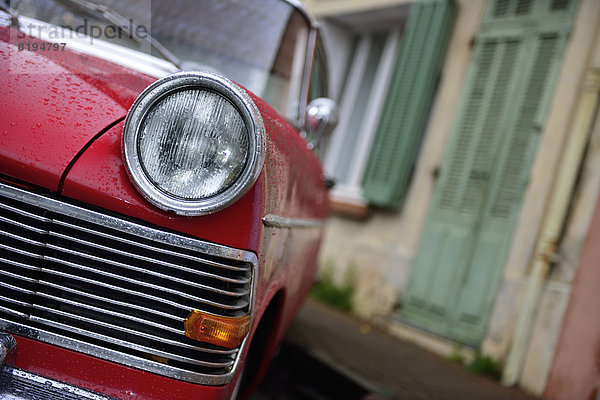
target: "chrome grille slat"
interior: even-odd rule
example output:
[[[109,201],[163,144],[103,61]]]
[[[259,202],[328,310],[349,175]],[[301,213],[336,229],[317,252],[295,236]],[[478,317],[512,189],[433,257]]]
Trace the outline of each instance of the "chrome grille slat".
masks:
[[[25,307],[31,307],[31,304],[29,303],[24,302],[20,301],[5,297],[1,295],[0,296],[0,301],[4,301],[10,303],[19,305]]]
[[[2,221],[18,227],[24,229],[26,229],[39,234],[43,234],[47,232],[46,231],[42,229],[36,228],[26,224],[22,223],[0,216],[0,221]]]
[[[31,278],[20,276],[20,275],[5,271],[1,270],[0,271],[0,275],[8,276],[12,278],[22,280],[31,283],[37,283],[37,280]]]
[[[111,298],[98,296],[85,292],[81,291],[65,286],[42,280],[38,281],[41,285],[69,292],[80,296],[121,306],[131,308],[142,311],[146,311],[149,309],[146,307],[142,307],[137,305],[116,300]],[[164,313],[160,311],[156,310],[151,310],[153,314],[159,315],[163,317],[177,321],[181,321],[181,318],[175,315]]]
[[[241,347],[229,349],[197,342],[185,336],[183,320],[194,310],[231,317],[252,314],[253,282],[257,261],[253,253],[206,242],[147,226],[101,212],[89,210],[57,199],[0,183],[0,329],[155,373],[186,381],[214,385],[226,384],[234,375]]]
[[[225,309],[232,310],[242,309],[248,305],[248,303],[242,303],[234,305],[230,305],[214,302],[206,299],[180,292],[167,288],[145,282],[142,282],[115,274],[106,272],[98,269],[85,266],[81,264],[67,261],[52,257],[45,257],[46,260],[65,265],[85,271],[94,273],[99,275],[111,277],[111,278],[136,285],[141,285],[160,291],[164,291],[174,295],[186,299],[190,299],[205,304],[218,307]],[[54,248],[57,246],[48,245],[49,248]]]
[[[99,286],[104,288],[123,292],[130,295],[136,295],[142,297],[146,299],[151,300],[169,305],[177,308],[183,310],[187,310],[190,308],[180,303],[173,302],[169,300],[160,298],[155,296],[142,294],[138,292],[131,290],[108,284],[85,278],[77,277],[76,280],[89,284]],[[74,278],[74,276],[69,274],[58,271],[49,270],[45,270],[44,272],[59,276],[66,278]]]
[[[159,329],[163,330],[180,335],[185,336],[185,332],[181,330],[177,329],[150,321],[124,314],[81,303],[70,300],[60,298],[46,293],[40,292],[39,296],[56,301],[82,308],[86,308],[103,314],[121,318],[155,327]]]
[[[33,239],[24,238],[20,236],[12,234],[8,232],[2,231],[0,229],[0,235],[3,236],[9,237],[13,239],[37,246],[42,247],[44,246],[44,243],[39,241],[31,240]]]
[[[133,224],[125,226],[121,224],[119,219],[103,214],[73,206],[74,209],[83,211],[87,213],[86,221],[101,225],[110,224],[112,229],[118,230],[126,234],[137,235],[144,232],[151,232],[155,237],[156,241],[172,245],[175,244],[169,241],[169,239],[174,237],[175,235],[162,231]],[[240,267],[208,259],[198,255],[192,256],[186,253],[182,253],[177,256],[216,267],[233,271],[243,272],[247,272],[252,268],[246,267]],[[230,251],[232,258],[237,258],[239,257],[238,253],[246,254],[248,252],[240,251]]]
[[[5,312],[11,315],[13,315],[22,318],[28,318],[29,316],[29,315],[6,307],[0,306],[0,312]]]
[[[37,214],[31,213],[21,209],[4,204],[0,203],[0,209],[8,210],[9,211],[31,218],[35,219],[42,222],[49,222],[52,220],[45,217],[41,216]]]
[[[167,353],[151,348],[116,339],[80,328],[76,328],[40,317],[32,317],[32,319],[43,324],[57,327],[62,329],[76,332],[83,335],[92,336],[101,340],[103,339],[111,342],[125,346],[129,346],[138,350],[161,357],[167,357],[194,364],[204,366],[221,368],[226,367],[233,363],[233,359],[230,363],[209,363]]]
[[[19,291],[19,292],[27,294],[32,295],[36,293],[35,291],[24,289],[4,282],[0,282],[0,287],[3,287],[12,290]]]
[[[164,279],[168,279],[184,285],[194,286],[215,292],[221,294],[239,297],[247,295],[249,291],[247,290],[239,292],[238,293],[222,290],[205,285],[187,281],[176,277],[134,266],[130,264],[119,262],[109,259],[105,259],[89,254],[65,248],[65,247],[48,244],[47,247],[56,250],[69,253],[75,255],[92,259],[98,261],[134,271],[152,275]],[[87,242],[82,241],[78,241],[78,243],[87,244]],[[57,235],[64,239],[66,235]],[[52,231],[50,235],[55,235]],[[140,257],[138,258],[142,259],[144,258]]]
[[[29,252],[10,246],[5,245],[0,243],[0,248],[22,255],[35,258],[41,258],[43,257],[39,254]]]
[[[147,245],[145,244],[121,238],[120,241],[124,243],[145,249],[155,251],[188,259],[189,260],[207,263],[207,261],[205,260],[174,252],[169,250]],[[177,265],[176,268],[190,273],[227,282],[242,284],[246,284],[251,281],[248,279],[235,279],[223,277],[215,274],[211,274],[203,271],[195,270],[182,266]],[[81,227],[62,221],[56,221],[56,223],[63,226],[82,231],[87,233],[112,239],[113,237],[104,233]],[[160,263],[164,266],[173,267],[173,263]],[[209,265],[215,266],[214,263]],[[219,263],[217,266],[222,267]]]

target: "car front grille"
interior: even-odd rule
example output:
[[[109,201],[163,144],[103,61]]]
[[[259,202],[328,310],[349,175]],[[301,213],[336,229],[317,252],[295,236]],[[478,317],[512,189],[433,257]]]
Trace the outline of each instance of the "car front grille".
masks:
[[[153,228],[0,183],[0,329],[148,371],[186,381],[214,385],[226,383],[232,376],[240,348],[228,349],[198,342],[185,337],[184,320],[192,310],[233,317],[251,314],[252,300],[252,280],[257,259],[254,253],[221,246]]]

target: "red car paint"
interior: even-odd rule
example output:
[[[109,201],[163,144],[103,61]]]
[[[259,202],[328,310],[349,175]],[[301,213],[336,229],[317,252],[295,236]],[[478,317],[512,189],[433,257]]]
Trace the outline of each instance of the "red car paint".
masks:
[[[155,79],[99,59],[65,50],[60,52],[37,52],[19,51],[17,43],[44,43],[37,39],[25,36],[13,29],[0,27],[0,69],[2,73],[2,84],[0,88],[0,121],[4,121],[0,133],[0,161],[3,167],[2,172],[10,176],[53,191],[57,190],[61,174],[74,157],[92,138],[109,124],[126,115],[128,109],[139,93]]]
[[[18,51],[16,40],[34,42],[39,40],[21,36],[15,30],[0,27],[0,69],[3,81],[0,90],[0,179],[38,187],[62,196],[154,225],[220,244],[256,252],[259,260],[254,318],[249,340],[252,339],[263,314],[276,295],[281,300],[264,361],[270,358],[310,288],[316,267],[315,259],[320,245],[322,229],[282,229],[265,227],[261,219],[268,214],[289,218],[324,219],[328,216],[327,193],[322,181],[322,170],[316,157],[310,152],[296,130],[269,106],[251,94],[264,119],[268,145],[265,166],[255,186],[235,204],[215,214],[199,217],[182,217],[157,209],[142,197],[129,180],[122,158],[121,141],[123,119],[134,99],[155,79],[111,63],[71,51],[40,53]],[[204,386],[167,378],[18,336],[17,367],[118,398],[155,399],[192,398],[220,399],[230,397],[236,379],[224,386]],[[258,376],[266,370],[266,363],[262,363]]]
[[[121,142],[123,123],[121,122],[108,131],[93,143],[73,166],[66,177],[62,192],[65,196],[136,218],[173,230],[234,247],[256,251],[258,244],[256,240],[260,232],[260,213],[256,210],[262,201],[262,180],[239,201],[221,212],[197,218],[179,216],[158,209],[145,200],[134,187],[128,176],[122,159]]]
[[[18,344],[17,358],[15,363],[18,367],[32,371],[47,377],[66,382],[95,391],[123,399],[146,399],[155,398],[174,399],[193,398],[213,400],[223,398],[223,393],[231,390],[230,385],[218,387],[204,386],[178,381],[146,372],[137,370],[82,354],[22,337],[16,336]]]

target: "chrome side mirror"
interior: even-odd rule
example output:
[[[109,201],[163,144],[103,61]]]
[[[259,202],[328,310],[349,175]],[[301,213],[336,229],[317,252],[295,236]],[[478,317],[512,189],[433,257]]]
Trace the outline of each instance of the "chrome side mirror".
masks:
[[[322,137],[331,133],[338,123],[339,115],[338,107],[334,101],[328,98],[318,98],[311,101],[307,107],[306,112],[306,131],[318,142]]]

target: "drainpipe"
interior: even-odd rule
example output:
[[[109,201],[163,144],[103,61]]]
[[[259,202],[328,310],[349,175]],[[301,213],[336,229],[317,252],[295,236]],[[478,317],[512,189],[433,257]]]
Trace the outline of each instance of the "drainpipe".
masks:
[[[531,271],[523,303],[518,318],[506,364],[503,372],[502,383],[507,386],[515,385],[520,378],[530,340],[536,313],[541,297],[551,264],[555,258],[558,243],[566,218],[575,185],[576,180],[589,138],[591,130],[598,108],[600,85],[600,70],[593,70],[588,73],[584,86],[584,91],[580,98],[572,130],[568,136],[567,143],[560,162],[549,203],[544,220],[542,229],[537,241],[534,256],[527,270]]]

